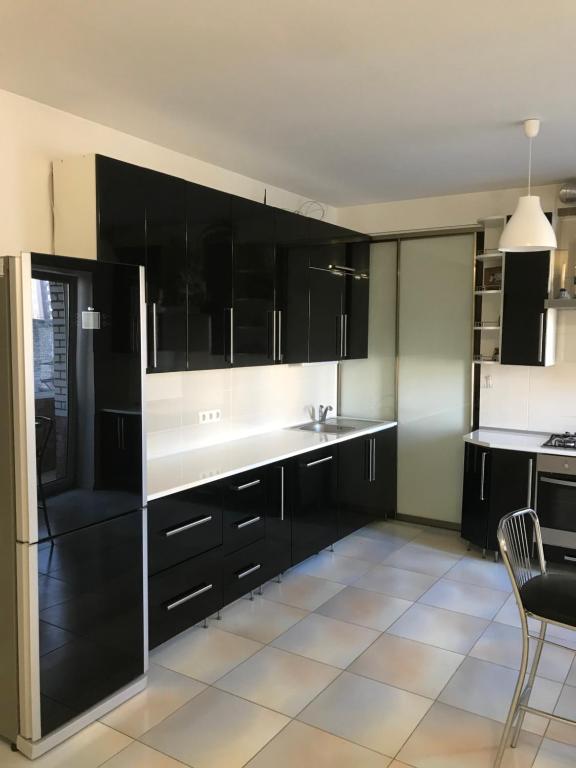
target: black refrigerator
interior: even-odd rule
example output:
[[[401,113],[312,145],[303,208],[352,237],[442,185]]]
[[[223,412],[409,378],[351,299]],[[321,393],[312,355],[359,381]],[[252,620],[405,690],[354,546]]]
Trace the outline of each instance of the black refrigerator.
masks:
[[[33,253],[0,259],[0,396],[5,405],[0,427],[0,487],[5,491],[0,514],[0,609],[6,619],[0,627],[0,735],[11,740],[25,754],[34,758],[145,687],[147,666],[146,523],[145,464],[143,409],[145,326],[143,269],[133,266]]]

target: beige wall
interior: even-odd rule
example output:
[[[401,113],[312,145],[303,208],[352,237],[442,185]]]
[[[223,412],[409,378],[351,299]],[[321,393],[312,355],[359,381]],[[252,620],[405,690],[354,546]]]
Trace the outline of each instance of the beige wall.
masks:
[[[52,159],[87,153],[99,153],[145,166],[248,198],[262,201],[266,188],[268,204],[291,210],[297,209],[306,198],[215,166],[96,123],[75,116],[5,91],[0,91],[0,254],[15,254],[27,250],[52,252],[52,223],[50,193],[50,164]],[[335,220],[336,210],[326,205],[328,220]]]

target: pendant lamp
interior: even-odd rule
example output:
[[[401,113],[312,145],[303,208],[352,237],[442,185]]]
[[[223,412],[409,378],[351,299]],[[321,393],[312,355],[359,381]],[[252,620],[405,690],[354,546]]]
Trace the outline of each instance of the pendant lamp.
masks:
[[[526,119],[523,124],[525,134],[529,140],[528,194],[519,198],[515,211],[503,230],[498,247],[500,251],[508,252],[541,251],[556,249],[557,242],[555,233],[541,206],[540,197],[531,194],[532,141],[539,133],[540,123],[539,119]]]

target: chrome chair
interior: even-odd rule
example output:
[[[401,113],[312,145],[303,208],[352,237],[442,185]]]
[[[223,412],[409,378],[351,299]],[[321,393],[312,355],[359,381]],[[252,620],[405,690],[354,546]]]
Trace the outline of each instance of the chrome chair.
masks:
[[[497,532],[500,551],[509,575],[520,616],[522,633],[522,655],[518,679],[494,764],[494,768],[499,768],[507,746],[516,747],[526,712],[574,726],[576,721],[528,706],[543,648],[545,643],[565,648],[562,644],[546,639],[546,633],[549,623],[576,631],[576,575],[566,572],[547,572],[538,517],[532,509],[521,509],[502,517]],[[537,641],[533,661],[526,681],[530,639]],[[541,623],[538,635],[530,635],[528,623],[529,617]],[[532,557],[536,549],[536,560]]]

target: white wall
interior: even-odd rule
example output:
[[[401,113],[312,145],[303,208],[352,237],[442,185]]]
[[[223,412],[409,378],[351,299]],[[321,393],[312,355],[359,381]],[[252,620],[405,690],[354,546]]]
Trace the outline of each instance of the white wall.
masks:
[[[266,188],[268,204],[294,211],[305,201],[303,197],[229,171],[5,91],[0,91],[0,254],[17,254],[22,251],[52,252],[52,215],[50,191],[50,169],[52,159],[95,153],[104,154],[262,202]],[[263,431],[269,427],[307,420],[306,407],[320,402],[336,404],[336,365],[322,366],[286,366],[226,371],[193,372],[182,374],[155,374],[146,378],[151,450],[155,453],[179,445],[192,447]],[[194,429],[198,409],[222,408],[222,423],[200,429]],[[335,220],[336,210],[326,205],[327,220]]]

